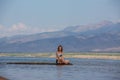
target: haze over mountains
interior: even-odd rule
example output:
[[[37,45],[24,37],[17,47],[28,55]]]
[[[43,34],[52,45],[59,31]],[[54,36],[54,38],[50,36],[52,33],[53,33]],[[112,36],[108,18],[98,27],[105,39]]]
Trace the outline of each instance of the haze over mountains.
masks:
[[[66,52],[84,52],[89,51],[106,52],[120,52],[120,22],[113,23],[113,22],[108,21],[104,21],[96,24],[82,25],[74,26],[70,26],[64,29],[59,31],[49,32],[40,33],[36,34],[28,35],[16,35],[16,36],[0,38],[0,52],[55,52],[57,47],[59,44],[63,45],[65,53]]]

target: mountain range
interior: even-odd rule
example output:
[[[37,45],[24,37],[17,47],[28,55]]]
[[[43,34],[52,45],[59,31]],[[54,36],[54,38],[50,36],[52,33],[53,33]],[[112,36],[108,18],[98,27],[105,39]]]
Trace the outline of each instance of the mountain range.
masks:
[[[6,37],[0,38],[0,52],[35,52],[55,52],[57,48],[58,45],[63,45],[64,49],[64,52],[120,52],[120,22],[116,22],[116,23],[109,21],[105,21],[95,24],[82,25],[72,26],[66,27],[65,29],[58,31],[50,32],[46,32],[29,35],[19,35],[8,37]]]

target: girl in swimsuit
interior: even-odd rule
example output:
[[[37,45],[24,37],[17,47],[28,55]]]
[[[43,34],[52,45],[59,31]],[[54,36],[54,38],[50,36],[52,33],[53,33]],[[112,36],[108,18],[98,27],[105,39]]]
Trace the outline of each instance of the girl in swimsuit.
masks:
[[[69,64],[69,60],[65,60],[63,56],[63,47],[60,45],[59,44],[56,54],[56,64]]]

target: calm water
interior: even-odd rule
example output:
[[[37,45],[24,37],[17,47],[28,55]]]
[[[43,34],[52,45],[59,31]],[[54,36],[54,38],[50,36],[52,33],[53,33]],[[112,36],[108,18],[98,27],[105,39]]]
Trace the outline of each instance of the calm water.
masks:
[[[68,59],[74,64],[72,65],[66,65],[62,66],[52,65],[22,65],[4,64],[0,64],[0,76],[3,76],[9,79],[10,80],[120,80],[120,60],[107,60],[89,59]],[[20,58],[4,57],[0,57],[0,63],[9,61],[13,62],[20,61],[31,61],[50,62],[54,62],[55,60],[51,58]]]

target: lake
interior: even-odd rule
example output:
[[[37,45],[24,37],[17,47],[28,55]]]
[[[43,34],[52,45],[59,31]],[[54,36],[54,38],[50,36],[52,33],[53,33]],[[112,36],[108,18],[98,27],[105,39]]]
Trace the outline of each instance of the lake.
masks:
[[[0,76],[2,76],[8,78],[10,80],[120,80],[120,60],[109,60],[91,59],[82,59],[68,58],[71,62],[74,65],[27,65],[9,64],[0,64]],[[35,61],[44,62],[55,62],[55,59],[53,58],[40,58],[22,57],[0,57],[0,63],[9,62],[28,62],[37,62]]]

